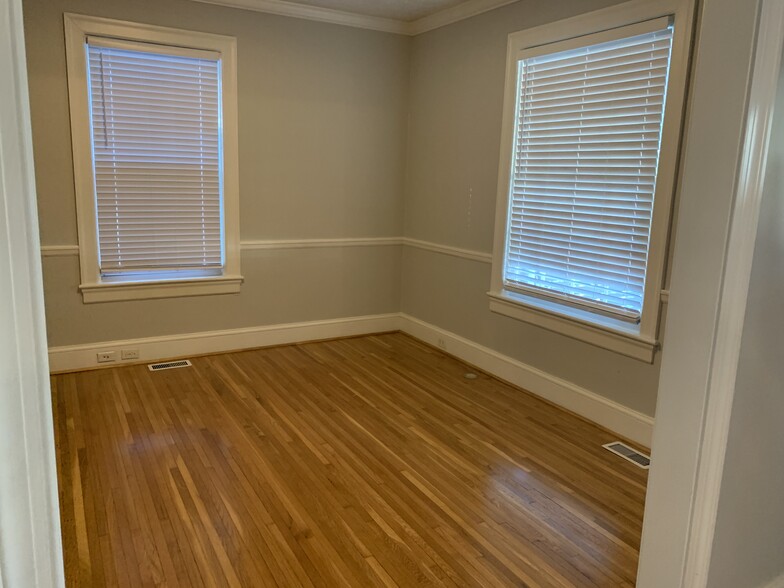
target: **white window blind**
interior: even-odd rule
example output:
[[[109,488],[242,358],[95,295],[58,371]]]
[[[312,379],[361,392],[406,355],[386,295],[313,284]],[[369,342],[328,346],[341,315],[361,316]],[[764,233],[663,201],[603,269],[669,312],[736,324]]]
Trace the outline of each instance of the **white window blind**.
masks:
[[[104,276],[177,272],[220,273],[224,258],[222,224],[220,57],[217,53],[110,40],[89,37],[87,46],[93,158],[96,200],[100,271]]]
[[[519,60],[516,115],[507,238],[503,276],[505,288],[554,299],[634,322],[639,321],[642,309],[652,215],[673,30],[664,20],[657,30],[587,46],[536,55]]]

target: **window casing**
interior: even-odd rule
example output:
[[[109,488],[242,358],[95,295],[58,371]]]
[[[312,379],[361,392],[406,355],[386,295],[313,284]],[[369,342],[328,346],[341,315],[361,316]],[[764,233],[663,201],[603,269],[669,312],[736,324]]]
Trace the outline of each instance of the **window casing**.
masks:
[[[84,302],[93,302],[238,292],[242,280],[239,267],[239,227],[237,173],[236,46],[234,38],[68,14],[65,19],[80,254],[81,286]]]
[[[692,11],[691,2],[650,2],[616,6],[509,36],[496,231],[490,299],[490,309],[645,361],[652,361],[657,342],[660,301],[679,146]]]

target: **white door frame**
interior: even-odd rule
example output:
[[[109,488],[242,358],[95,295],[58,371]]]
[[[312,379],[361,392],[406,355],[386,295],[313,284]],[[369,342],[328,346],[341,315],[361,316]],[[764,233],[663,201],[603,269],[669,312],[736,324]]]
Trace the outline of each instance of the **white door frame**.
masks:
[[[731,225],[722,295],[706,410],[706,422],[696,482],[691,531],[689,539],[684,576],[686,586],[705,587],[707,582],[729,431],[754,250],[755,246],[779,75],[784,33],[784,0],[764,0],[761,11],[750,94],[743,156]]]
[[[737,171],[737,182],[731,213],[714,333],[702,388],[695,386],[677,391],[661,389],[654,433],[652,468],[646,507],[638,584],[642,588],[707,588],[708,578],[730,422],[763,185],[784,36],[784,0],[762,0],[754,50],[741,157]],[[681,325],[677,333],[670,328],[665,335],[664,348],[671,353],[663,359],[661,378],[662,384],[673,384],[684,370],[695,369],[689,348],[694,342],[679,336],[690,329],[690,325]],[[674,493],[690,496],[684,523],[676,528],[665,510],[674,508],[670,499]],[[695,433],[696,447],[678,447],[676,430],[692,418],[690,422],[701,422],[703,429]],[[696,414],[675,416],[679,409],[675,404],[689,406],[679,394],[699,394],[704,391],[704,403],[692,405]],[[699,288],[700,284],[675,283],[674,275],[669,308],[680,303],[679,290]],[[690,460],[691,471],[685,476],[674,476],[672,464]],[[698,333],[701,325],[695,324],[693,329]]]
[[[0,583],[8,588],[27,587],[58,587],[64,585],[55,458],[54,433],[49,382],[37,213],[36,204],[21,0],[0,0]]]

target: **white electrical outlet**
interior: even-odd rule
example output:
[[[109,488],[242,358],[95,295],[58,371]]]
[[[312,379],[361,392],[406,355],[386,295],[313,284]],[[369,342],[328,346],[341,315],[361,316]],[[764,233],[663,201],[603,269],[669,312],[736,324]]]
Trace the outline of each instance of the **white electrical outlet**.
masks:
[[[135,360],[139,359],[139,349],[125,349],[121,351],[121,360]]]
[[[97,353],[97,362],[100,363],[112,362],[116,361],[116,351],[106,351]]]

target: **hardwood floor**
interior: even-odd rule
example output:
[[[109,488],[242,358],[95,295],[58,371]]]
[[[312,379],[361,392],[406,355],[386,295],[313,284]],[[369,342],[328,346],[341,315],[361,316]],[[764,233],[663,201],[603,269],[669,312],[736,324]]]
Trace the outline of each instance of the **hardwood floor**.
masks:
[[[144,365],[53,376],[53,391],[66,574],[68,586],[340,586],[634,586],[646,480],[646,473],[600,447],[615,438],[611,433],[481,373],[474,381],[463,377],[469,367],[405,335],[397,333],[194,358],[193,367],[152,373]]]

